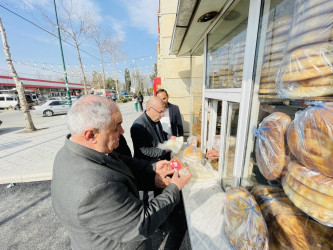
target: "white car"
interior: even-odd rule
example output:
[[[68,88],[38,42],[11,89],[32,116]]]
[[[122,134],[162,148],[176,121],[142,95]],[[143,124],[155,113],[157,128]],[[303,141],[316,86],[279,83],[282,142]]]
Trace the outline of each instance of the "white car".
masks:
[[[48,117],[52,116],[56,114],[66,114],[68,111],[70,107],[66,100],[50,100],[40,105],[34,106],[32,108],[33,113],[40,115],[46,116]]]

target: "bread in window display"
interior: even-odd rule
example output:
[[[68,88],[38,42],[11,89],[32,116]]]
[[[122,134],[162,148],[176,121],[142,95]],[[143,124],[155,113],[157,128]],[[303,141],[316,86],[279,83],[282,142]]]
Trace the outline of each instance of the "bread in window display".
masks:
[[[316,171],[311,170],[305,167],[299,163],[295,161],[291,161],[288,165],[288,171],[290,176],[299,182],[308,187],[314,190],[323,194],[333,197],[333,178],[328,177]]]
[[[256,132],[256,158],[259,169],[263,176],[268,180],[274,180],[279,179],[283,170],[286,166],[285,153],[286,152],[285,145],[285,134],[289,125],[291,121],[290,117],[284,113],[278,112],[274,112],[268,116],[260,123],[258,128]]]
[[[320,173],[329,177],[333,177],[333,102],[330,103],[322,104],[297,112],[293,121],[290,125],[287,132],[287,140],[289,148],[292,153],[301,164],[310,169],[320,172]]]
[[[281,18],[278,18],[269,24],[267,31],[265,46],[264,57],[264,63],[262,68],[259,93],[262,94],[277,94],[275,80],[275,76],[278,70],[281,63],[280,61],[283,56],[283,50],[287,44],[288,32],[286,32],[290,29],[291,17],[289,16],[285,16]]]
[[[260,208],[268,227],[269,235],[269,249],[273,250],[282,249],[295,249],[299,250],[308,249],[333,249],[333,244],[332,237],[333,229],[312,220],[292,203],[290,199],[286,195],[282,188],[262,185],[257,185],[252,189],[251,193],[255,198]]]
[[[277,90],[279,97],[284,98],[298,98],[324,96],[333,94],[333,6],[331,1],[308,1],[302,0],[295,3],[297,7],[295,13],[292,27],[289,36],[287,49],[276,76]]]
[[[305,193],[300,193],[294,185],[292,181],[296,179],[291,179],[288,171],[287,173],[282,179],[282,185],[285,192],[288,197],[293,203],[294,205],[317,221],[323,224],[328,226],[333,227],[333,210],[328,208],[309,199],[312,195],[308,194],[305,196],[301,195]],[[305,192],[311,190],[310,188],[305,186],[303,189]],[[324,201],[326,200],[321,200]]]
[[[228,187],[226,190],[226,201],[224,211],[224,227],[226,235],[231,245],[236,249],[268,249],[268,232],[266,224],[258,205],[252,195],[248,191],[241,187],[239,188],[234,188]]]

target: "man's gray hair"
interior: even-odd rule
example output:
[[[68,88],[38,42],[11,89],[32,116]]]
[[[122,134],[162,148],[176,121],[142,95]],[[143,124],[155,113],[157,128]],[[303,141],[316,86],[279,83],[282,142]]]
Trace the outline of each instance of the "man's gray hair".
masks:
[[[118,109],[116,105],[106,98],[93,95],[88,95],[82,97],[76,101],[69,111],[67,116],[68,124],[68,128],[71,134],[78,135],[83,134],[86,129],[91,128],[96,129],[102,131],[109,127],[111,123],[111,115]]]

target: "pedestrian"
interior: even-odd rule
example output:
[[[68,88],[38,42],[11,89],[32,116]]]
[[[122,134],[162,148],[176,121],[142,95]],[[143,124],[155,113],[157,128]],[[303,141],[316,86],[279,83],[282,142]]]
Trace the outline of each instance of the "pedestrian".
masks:
[[[139,104],[140,111],[143,112],[143,102],[144,98],[140,91],[139,91],[138,95],[137,100]]]
[[[117,93],[112,93],[111,97],[113,102],[115,102],[116,104],[117,100]]]
[[[155,168],[148,162],[118,154],[113,150],[118,147],[120,135],[124,133],[122,126],[122,115],[116,104],[102,97],[93,95],[82,96],[72,107],[67,114],[69,132],[64,145],[57,154],[54,162],[51,189],[53,206],[55,213],[70,235],[72,249],[152,249],[150,236],[166,219],[180,199],[180,191],[191,178],[191,174],[180,177],[178,172],[170,170],[169,161],[160,161],[156,163]],[[147,204],[143,203],[139,198],[139,190],[151,190],[156,187],[164,188],[161,194],[153,199]],[[172,178],[167,176],[173,174]]]
[[[134,93],[133,97],[135,109],[138,113],[138,104],[137,95],[135,94]]]
[[[166,90],[164,89],[160,89],[156,92],[156,96],[160,98],[163,102],[165,107],[164,112],[164,116],[160,119],[163,129],[163,131],[167,133],[168,134],[167,136],[169,140],[171,136],[183,136],[184,132],[183,131],[183,126],[179,108],[177,105],[172,104],[168,102],[169,96]]]

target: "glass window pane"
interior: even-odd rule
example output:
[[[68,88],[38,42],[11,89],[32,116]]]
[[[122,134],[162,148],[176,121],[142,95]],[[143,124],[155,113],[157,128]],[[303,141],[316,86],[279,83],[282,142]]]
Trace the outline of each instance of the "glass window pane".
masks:
[[[223,158],[219,157],[221,158],[219,159],[224,161],[223,164],[224,165],[222,173],[222,185],[224,188],[228,186],[232,186],[233,178],[233,172],[235,152],[237,132],[238,121],[239,107],[239,103],[230,103],[232,102],[228,103],[227,122],[227,126],[225,146],[225,150]]]
[[[236,3],[229,8],[225,14],[208,35],[207,67],[206,86],[208,88],[214,89],[219,88],[240,88],[242,84],[243,66],[246,34],[249,6],[249,1],[236,1]]]
[[[191,58],[191,104],[192,102],[191,109],[191,135],[196,136],[200,144],[201,136],[201,124],[202,106],[203,74],[204,56],[203,52],[204,48],[204,44],[202,41],[201,43],[192,55]]]

